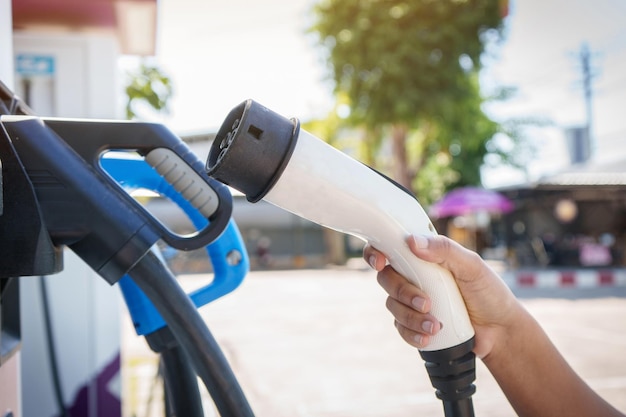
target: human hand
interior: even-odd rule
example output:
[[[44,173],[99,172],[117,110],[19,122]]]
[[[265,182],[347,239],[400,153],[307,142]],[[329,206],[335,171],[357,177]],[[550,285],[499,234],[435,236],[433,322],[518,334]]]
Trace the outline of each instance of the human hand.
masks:
[[[411,236],[406,240],[411,252],[423,260],[437,264],[450,271],[456,282],[465,301],[476,335],[474,353],[482,359],[493,350],[495,345],[506,339],[506,330],[515,323],[516,318],[523,310],[520,304],[507,286],[500,278],[478,255],[445,236],[426,237],[422,236]],[[364,249],[363,256],[374,269],[378,271],[378,282],[389,295],[386,305],[396,320],[396,326],[402,338],[411,345],[418,348],[427,347],[431,337],[441,329],[441,323],[430,314],[431,300],[423,291],[408,281],[387,264],[385,256],[368,244]]]

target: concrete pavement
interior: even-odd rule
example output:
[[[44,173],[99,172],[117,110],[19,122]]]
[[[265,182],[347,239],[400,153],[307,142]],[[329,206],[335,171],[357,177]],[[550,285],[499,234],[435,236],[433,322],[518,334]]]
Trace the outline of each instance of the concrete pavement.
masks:
[[[370,417],[443,416],[441,404],[436,398],[418,353],[401,340],[394,329],[391,316],[384,307],[385,294],[375,281],[375,273],[368,269],[337,269],[272,271],[256,271],[251,273],[236,291],[201,309],[201,313],[227,356],[255,412],[258,417]],[[616,407],[626,413],[626,360],[623,355],[626,345],[626,286],[606,285],[601,287],[539,288],[521,288],[516,291],[529,311],[538,319],[566,358],[591,386]],[[151,413],[146,408],[149,389],[155,373],[156,359],[146,347],[142,339],[135,336],[129,320],[125,320],[123,358],[124,416],[156,415],[160,402],[157,390]],[[498,386],[482,364],[478,362],[475,401],[476,417],[499,417],[515,415]],[[188,289],[197,288],[211,278],[205,275],[181,276],[181,283]]]

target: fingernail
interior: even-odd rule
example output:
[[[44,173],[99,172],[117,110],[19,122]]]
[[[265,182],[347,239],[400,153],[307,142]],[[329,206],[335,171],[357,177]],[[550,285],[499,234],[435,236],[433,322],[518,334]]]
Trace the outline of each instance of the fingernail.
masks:
[[[414,297],[411,301],[412,305],[419,311],[421,312],[425,312],[426,299],[425,299],[421,297]]]
[[[413,235],[412,237],[416,248],[422,249],[426,249],[429,245],[429,241],[428,240],[425,236],[421,235]]]
[[[423,346],[424,337],[422,335],[416,334],[417,335],[413,336],[413,340],[416,341],[414,342],[420,346]]]
[[[369,265],[374,269],[376,269],[376,257],[375,255],[371,255],[370,257],[369,255],[368,261]]]
[[[422,329],[426,332],[430,334],[432,333],[434,326],[433,322],[429,321],[424,321],[422,324]]]

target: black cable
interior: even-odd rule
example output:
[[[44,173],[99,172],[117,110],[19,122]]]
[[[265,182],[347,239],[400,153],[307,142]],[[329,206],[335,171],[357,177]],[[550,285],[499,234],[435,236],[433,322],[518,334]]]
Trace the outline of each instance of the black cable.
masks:
[[[221,417],[253,417],[254,415],[232,370],[218,345],[187,294],[181,289],[174,276],[160,261],[153,252],[148,252],[129,272],[130,276],[152,302],[167,324],[176,338],[187,354],[214,401]]]
[[[163,378],[164,392],[166,408],[166,416],[204,417],[204,412],[196,373],[187,355],[181,347],[179,346],[161,352],[161,360],[160,365]]]
[[[475,417],[472,398],[471,397],[458,400],[450,401],[443,401],[444,417]]]
[[[160,355],[159,374],[162,378],[164,390],[166,416],[204,417],[204,412],[196,372],[192,365],[190,360],[169,327],[166,326],[144,336],[152,351]]]
[[[64,397],[61,385],[60,377],[57,360],[55,343],[54,343],[48,294],[44,276],[41,276],[39,280],[42,303],[44,323],[49,361],[52,378],[55,400],[61,416],[66,417],[70,417],[67,409],[64,403]]]

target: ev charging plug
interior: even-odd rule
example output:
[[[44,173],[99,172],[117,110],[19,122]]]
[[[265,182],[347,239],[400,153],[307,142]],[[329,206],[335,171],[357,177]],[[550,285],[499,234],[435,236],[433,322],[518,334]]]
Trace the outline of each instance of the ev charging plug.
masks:
[[[206,167],[210,176],[244,193],[249,201],[256,202],[262,199],[304,218],[329,228],[361,238],[386,255],[392,267],[428,294],[432,300],[432,313],[444,326],[432,339],[430,345],[420,351],[438,398],[442,399],[446,416],[465,417],[474,416],[471,395],[476,391],[473,382],[475,378],[474,333],[463,299],[451,274],[437,265],[420,260],[412,254],[404,240],[411,234],[436,235],[435,229],[418,201],[407,191],[381,174],[337,150],[299,127],[299,121],[285,118],[251,100],[247,100],[232,110],[218,132],[209,154]]]
[[[15,150],[35,192],[37,200],[47,231],[55,246],[68,246],[109,283],[114,284],[139,261],[160,238],[176,249],[188,250],[203,247],[215,240],[228,224],[232,210],[231,196],[225,186],[210,179],[202,170],[203,165],[184,143],[161,125],[144,123],[58,119],[45,119],[29,116],[1,116],[0,123]],[[145,160],[182,194],[209,222],[208,226],[193,235],[180,235],[171,231],[137,202],[103,169],[100,159],[107,150],[131,150],[145,156]]]

